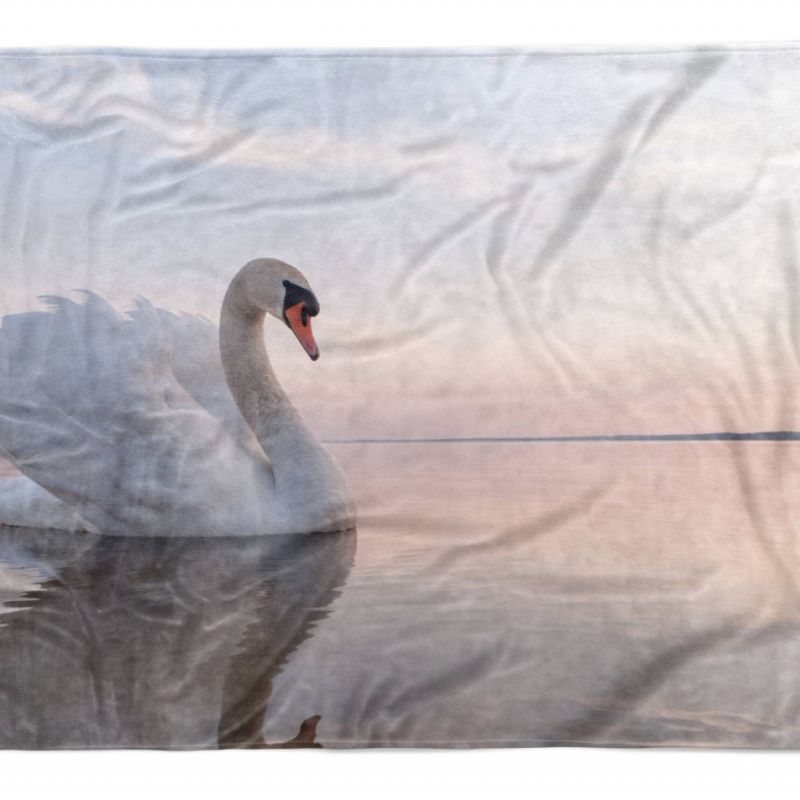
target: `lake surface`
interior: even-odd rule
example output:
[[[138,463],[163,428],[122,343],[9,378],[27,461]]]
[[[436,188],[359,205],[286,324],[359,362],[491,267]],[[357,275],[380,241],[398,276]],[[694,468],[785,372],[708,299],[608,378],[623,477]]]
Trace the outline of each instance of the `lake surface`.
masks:
[[[360,505],[357,533],[248,539],[120,539],[17,529],[0,530],[0,747],[187,747],[254,746],[291,740],[304,721],[319,715],[317,742],[327,747],[354,745],[512,745],[565,743],[763,747],[800,747],[800,491],[800,442],[570,442],[562,443],[336,445],[331,448],[351,478]]]

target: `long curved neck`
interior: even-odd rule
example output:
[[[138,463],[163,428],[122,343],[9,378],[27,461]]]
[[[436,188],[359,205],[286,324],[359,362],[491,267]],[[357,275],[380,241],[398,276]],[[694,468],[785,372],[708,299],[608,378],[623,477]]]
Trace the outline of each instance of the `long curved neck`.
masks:
[[[220,351],[222,364],[230,390],[245,420],[253,431],[262,447],[268,454],[276,442],[276,438],[288,423],[302,422],[279,383],[270,363],[264,343],[263,334],[265,312],[248,301],[242,290],[240,282],[234,280],[227,292],[222,307],[220,325]]]
[[[273,479],[279,496],[295,509],[304,509],[307,514],[331,501],[329,497],[342,489],[343,479],[339,470],[305,424],[280,385],[270,363],[264,343],[263,330],[265,313],[248,299],[242,280],[233,279],[222,306],[220,325],[220,350],[222,363],[230,390],[245,420],[253,431],[271,464]]]

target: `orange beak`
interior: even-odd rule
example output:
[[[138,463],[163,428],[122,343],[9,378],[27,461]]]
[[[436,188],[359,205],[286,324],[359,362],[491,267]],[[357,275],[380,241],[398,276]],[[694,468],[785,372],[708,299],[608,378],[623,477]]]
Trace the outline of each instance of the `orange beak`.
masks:
[[[305,302],[300,302],[285,309],[284,313],[288,324],[298,340],[312,360],[317,360],[319,356],[319,351],[312,332],[310,320],[310,316],[305,308]]]

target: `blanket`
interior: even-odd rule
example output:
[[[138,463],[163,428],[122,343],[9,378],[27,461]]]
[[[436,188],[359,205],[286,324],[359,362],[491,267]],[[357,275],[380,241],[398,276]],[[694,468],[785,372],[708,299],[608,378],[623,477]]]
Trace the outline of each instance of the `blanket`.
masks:
[[[461,747],[564,745],[800,748],[800,277],[800,47],[772,45],[672,49],[336,52],[0,51],[0,744],[2,748]]]

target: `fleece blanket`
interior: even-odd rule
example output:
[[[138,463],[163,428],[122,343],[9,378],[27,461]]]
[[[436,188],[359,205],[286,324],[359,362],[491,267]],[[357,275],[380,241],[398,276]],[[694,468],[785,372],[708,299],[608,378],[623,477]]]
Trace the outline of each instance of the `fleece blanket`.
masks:
[[[9,748],[429,747],[571,745],[791,748],[800,747],[800,249],[800,48],[785,46],[657,50],[313,52],[0,52],[0,747]]]

